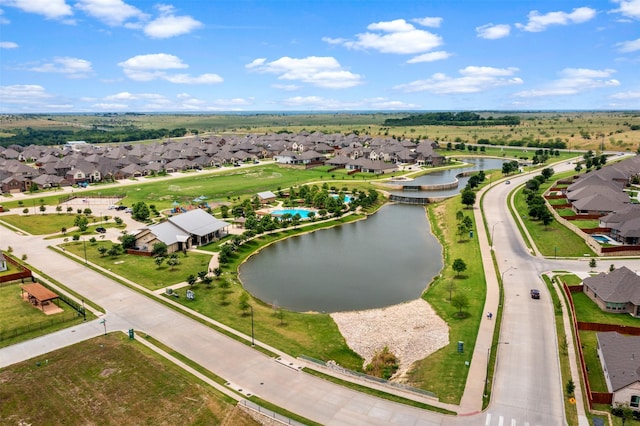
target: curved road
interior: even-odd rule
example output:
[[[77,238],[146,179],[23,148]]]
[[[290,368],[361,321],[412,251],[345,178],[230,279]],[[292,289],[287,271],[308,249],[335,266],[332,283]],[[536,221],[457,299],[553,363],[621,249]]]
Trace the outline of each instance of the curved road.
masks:
[[[322,424],[359,425],[363,424],[440,425],[565,425],[562,393],[552,303],[547,291],[540,278],[541,273],[558,268],[586,274],[589,269],[587,261],[565,260],[550,260],[533,256],[525,246],[517,229],[505,206],[509,190],[529,177],[511,178],[513,185],[495,184],[485,197],[484,207],[489,230],[495,239],[495,251],[500,273],[505,279],[505,303],[500,344],[492,349],[499,351],[491,404],[487,412],[461,417],[447,416],[394,403],[347,389],[309,375],[274,360],[106,277],[48,249],[42,237],[20,235],[0,226],[0,241],[13,246],[16,254],[29,253],[29,263],[105,308],[108,331],[132,328],[148,334],[232,383],[232,387],[257,395],[270,402]],[[0,367],[103,333],[103,326],[95,321],[0,350]],[[471,368],[484,370],[487,361],[476,355],[483,349],[479,340]],[[541,300],[531,300],[528,290],[533,287],[539,288],[543,294]],[[624,261],[631,268],[639,268],[640,262]],[[471,383],[466,387],[478,389],[484,383]],[[489,248],[485,243],[483,258]],[[469,375],[473,381],[479,376]],[[473,401],[479,407],[482,401]]]

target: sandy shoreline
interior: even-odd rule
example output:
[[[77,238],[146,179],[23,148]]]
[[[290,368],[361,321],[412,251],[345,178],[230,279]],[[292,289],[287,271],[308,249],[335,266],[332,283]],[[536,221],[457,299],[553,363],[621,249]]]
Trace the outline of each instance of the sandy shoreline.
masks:
[[[412,301],[384,308],[350,312],[340,312],[331,314],[348,346],[364,358],[364,365],[370,362],[376,352],[380,351],[386,346],[399,360],[399,368],[393,380],[401,380],[413,363],[426,357],[449,343],[449,331],[448,326],[435,312],[427,302],[422,299]]]

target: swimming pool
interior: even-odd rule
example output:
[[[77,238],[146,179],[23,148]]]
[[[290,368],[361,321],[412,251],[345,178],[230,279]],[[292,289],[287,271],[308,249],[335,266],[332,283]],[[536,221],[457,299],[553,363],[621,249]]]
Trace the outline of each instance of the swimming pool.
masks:
[[[269,213],[273,216],[282,216],[286,214],[290,214],[291,216],[295,216],[296,214],[300,215],[300,217],[304,219],[309,217],[309,213],[313,211],[315,214],[316,212],[312,210],[300,209],[278,209],[280,210],[275,210]]]
[[[351,200],[351,197],[347,195],[345,195],[343,201],[343,202],[349,204]],[[333,193],[332,197],[337,199],[338,197],[338,195],[334,194]]]
[[[597,234],[595,234],[591,237],[599,243],[602,244],[611,244],[612,242],[612,240],[606,236]]]

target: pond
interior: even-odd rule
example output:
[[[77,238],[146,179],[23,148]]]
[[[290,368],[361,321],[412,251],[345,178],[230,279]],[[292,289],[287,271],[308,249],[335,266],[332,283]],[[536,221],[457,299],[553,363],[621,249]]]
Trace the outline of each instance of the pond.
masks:
[[[268,246],[249,259],[240,268],[240,277],[246,289],[262,301],[296,311],[336,312],[384,307],[418,298],[435,275],[439,274],[443,266],[440,244],[431,232],[425,209],[420,206],[390,204],[383,207],[376,213],[363,220],[290,238]]]
[[[410,181],[396,181],[391,183],[397,183],[403,185],[432,185],[452,183],[458,180],[458,184],[457,188],[439,190],[419,191],[391,191],[391,194],[407,197],[414,197],[418,198],[425,197],[439,197],[456,195],[466,186],[469,176],[459,177],[455,177],[463,172],[485,170],[498,170],[498,177],[492,178],[495,180],[502,177],[501,169],[504,162],[512,160],[507,160],[496,158],[473,157],[471,158],[460,158],[458,159],[470,165],[460,168],[456,168],[443,170],[425,174],[417,177]]]

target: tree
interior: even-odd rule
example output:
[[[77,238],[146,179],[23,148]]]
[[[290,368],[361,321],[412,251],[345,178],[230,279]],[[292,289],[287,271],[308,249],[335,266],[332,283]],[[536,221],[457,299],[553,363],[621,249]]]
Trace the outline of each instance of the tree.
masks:
[[[456,308],[458,309],[458,314],[462,314],[462,310],[467,307],[468,307],[469,304],[468,299],[466,295],[462,293],[456,293],[453,297],[451,301],[452,305]]]
[[[597,264],[596,259],[594,258],[592,258],[589,263],[589,267],[591,268],[595,268]]]
[[[56,207],[56,211],[57,213],[61,213],[62,211],[62,206],[58,205]]]
[[[207,275],[203,279],[202,277],[202,281],[209,289],[211,286],[211,284],[213,280],[213,278]]]
[[[244,292],[240,295],[239,300],[239,306],[243,313],[243,317],[246,313],[247,309],[249,309],[250,306],[249,301],[249,297],[248,293]]]
[[[65,227],[61,227],[61,232],[64,236],[66,234],[67,230],[67,228]]]
[[[460,258],[456,258],[458,259],[455,259],[452,265],[452,269],[456,272],[456,278],[461,273],[465,271],[467,267],[466,263]]]
[[[546,210],[541,214],[540,218],[542,222],[545,227],[546,230],[549,224],[550,225],[553,221],[553,215],[547,210]]]
[[[155,257],[162,257],[166,256],[168,252],[168,248],[166,244],[162,242],[154,243],[154,244],[152,248],[152,255]]]
[[[197,279],[195,275],[191,274],[189,274],[186,280],[189,285],[192,286],[196,283]]]
[[[204,281],[205,277],[206,277],[208,273],[205,269],[205,271],[199,271],[197,274],[197,275],[200,280],[200,281]]]
[[[165,257],[161,256],[156,256],[154,259],[155,264],[156,264],[158,269],[159,269],[164,261],[165,261]]]
[[[134,248],[135,244],[136,239],[134,235],[126,233],[126,234],[121,235],[119,238],[124,249]]]
[[[82,232],[86,231],[88,227],[88,220],[85,216],[79,215],[77,215],[74,221],[74,225],[78,227],[78,229]]]
[[[222,269],[219,267],[217,267],[213,269],[213,272],[216,278],[219,278],[222,273]]]
[[[173,252],[167,261],[167,262],[170,267],[170,270],[173,270],[175,266],[179,265],[180,263],[180,262],[177,255],[174,253]]]
[[[476,195],[474,191],[470,189],[464,189],[461,194],[461,198],[462,204],[463,204],[468,208],[472,207],[475,202],[476,198]]]
[[[148,220],[150,215],[150,211],[147,205],[143,201],[139,201],[132,206],[132,218],[138,221],[144,222]]]
[[[106,254],[108,250],[105,246],[102,245],[98,247],[98,251],[102,257]]]
[[[107,253],[110,257],[114,257],[119,255],[120,253],[121,255],[121,246],[117,244],[113,244],[108,250]]]

